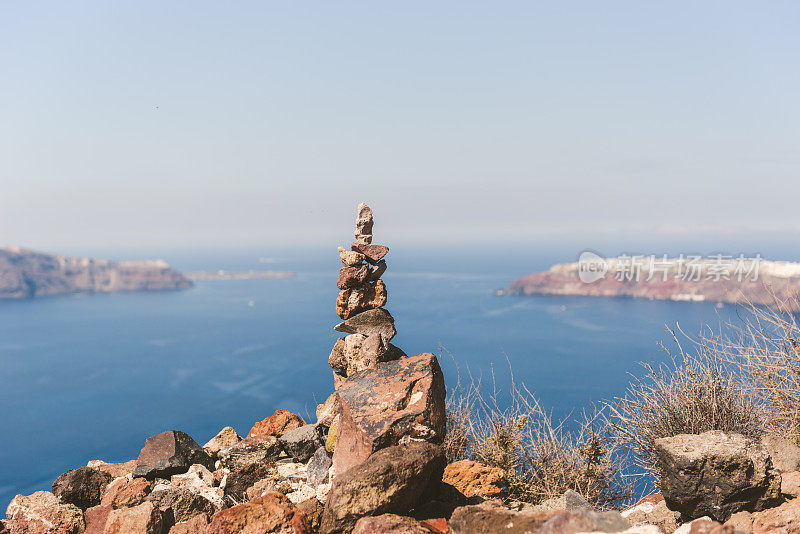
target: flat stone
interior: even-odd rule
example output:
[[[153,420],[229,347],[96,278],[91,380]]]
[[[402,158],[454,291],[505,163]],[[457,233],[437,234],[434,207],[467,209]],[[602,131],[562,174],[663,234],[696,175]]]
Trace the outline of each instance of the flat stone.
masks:
[[[369,244],[354,242],[351,246],[351,250],[363,254],[367,262],[375,264],[388,254],[389,248],[383,245]]]
[[[380,260],[374,265],[370,267],[370,272],[368,277],[368,281],[372,282],[376,282],[380,279],[387,269],[387,265],[385,260]]]
[[[336,312],[339,317],[343,319],[347,319],[355,315],[364,311],[385,306],[388,300],[388,293],[385,285],[382,280],[378,280],[374,283],[367,283],[351,289],[345,289],[340,292],[337,298],[336,305]]]
[[[100,504],[104,506],[109,506],[113,509],[136,506],[142,503],[153,488],[153,482],[143,478],[133,478],[130,475],[125,477],[121,477],[114,480],[108,485],[103,496]]]
[[[395,361],[379,363],[374,367],[348,377],[338,390],[341,418],[338,427],[333,462],[336,473],[343,473],[362,462],[371,455],[382,448],[397,444],[403,440],[422,440],[440,444],[445,434],[445,387],[443,375],[436,358],[433,354],[427,353]]]
[[[203,447],[207,454],[213,457],[216,457],[218,452],[223,449],[234,445],[243,439],[238,434],[235,429],[229,426],[226,426],[216,435],[207,442]]]
[[[343,266],[348,267],[356,267],[361,265],[366,259],[364,255],[360,253],[353,251],[347,250],[342,247],[338,247],[341,262]]]
[[[210,468],[214,466],[211,457],[186,433],[179,431],[166,431],[147,438],[137,460],[137,465],[133,475],[150,479],[158,478],[167,478],[173,475],[186,472],[192,464],[201,464]]]
[[[573,534],[591,532],[606,532],[610,533],[623,532],[629,529],[629,523],[617,511],[599,512],[585,510],[571,511],[557,515],[545,522],[539,530],[537,534]]]
[[[317,418],[317,424],[328,427],[332,424],[333,420],[337,414],[339,409],[338,398],[335,392],[326,399],[324,403],[317,405],[315,413]]]
[[[740,435],[718,431],[710,431],[697,435],[685,434],[656,440],[655,445],[661,476],[661,492],[669,509],[679,511],[684,521],[706,516],[719,521],[725,521],[733,514],[740,511],[758,511],[776,503],[780,495],[780,477],[778,472],[772,468],[770,458],[763,444]]]
[[[306,478],[307,483],[312,487],[316,487],[320,484],[326,482],[330,468],[332,464],[332,459],[325,447],[319,447],[314,454],[309,462],[307,467]]]
[[[334,327],[336,331],[352,334],[361,334],[367,336],[375,334],[381,334],[387,343],[396,335],[394,320],[390,313],[382,308],[377,308],[362,312],[345,320]]]
[[[136,460],[131,460],[127,462],[119,463],[110,463],[100,460],[92,460],[87,463],[87,467],[108,473],[115,479],[130,474],[132,474],[136,466]]]
[[[490,498],[502,496],[506,489],[504,470],[469,460],[462,460],[450,464],[444,469],[443,482],[452,485],[467,497],[479,497]]]
[[[87,467],[83,467],[76,469],[71,469],[59,476],[52,485],[53,493],[63,502],[76,505],[83,510],[100,504],[106,488],[112,480],[112,476],[107,473]]]
[[[357,287],[363,285],[367,280],[370,272],[368,266],[364,265],[358,267],[341,267],[337,281],[337,287],[341,290]]]
[[[314,424],[309,424],[298,428],[290,430],[283,434],[279,439],[281,446],[285,452],[296,460],[302,462],[306,462],[312,457],[314,453],[324,442],[322,436],[321,428]]]
[[[287,410],[276,410],[274,414],[255,424],[248,434],[247,438],[256,437],[264,437],[273,436],[277,437],[289,430],[305,425],[305,421],[297,415]]]
[[[518,511],[508,509],[498,500],[491,500],[480,504],[460,507],[454,510],[447,524],[453,534],[493,534],[498,533],[519,534],[536,533],[549,520],[558,515],[565,513],[564,511],[548,511],[540,510]]]
[[[360,517],[389,513],[405,515],[418,504],[426,499],[425,494],[440,481],[445,464],[444,450],[439,446],[423,442],[414,442],[403,445],[393,446],[378,451],[361,464],[346,472],[338,472],[329,493],[323,514],[320,532],[326,534],[351,532]]]
[[[146,501],[138,506],[113,510],[108,514],[104,530],[104,534],[161,534],[168,529],[170,523],[164,512],[153,502]]]
[[[431,534],[430,530],[424,527],[416,520],[412,518],[393,514],[383,514],[378,516],[368,517],[363,517],[356,522],[355,527],[352,532],[354,534]]]
[[[62,503],[52,492],[38,491],[28,496],[18,495],[11,501],[6,510],[5,528],[12,534],[36,534],[40,533],[57,534],[82,534],[85,529],[84,515],[80,508],[72,504]]]
[[[276,492],[272,492],[248,502],[231,507],[216,514],[207,531],[212,534],[222,534],[275,533],[310,534],[311,530],[310,524],[303,513],[282,494]]]
[[[219,451],[218,455],[222,467],[226,467],[232,470],[253,464],[263,464],[267,465],[271,464],[280,456],[282,449],[277,437],[273,436],[262,437],[262,436],[246,438],[235,445]]]

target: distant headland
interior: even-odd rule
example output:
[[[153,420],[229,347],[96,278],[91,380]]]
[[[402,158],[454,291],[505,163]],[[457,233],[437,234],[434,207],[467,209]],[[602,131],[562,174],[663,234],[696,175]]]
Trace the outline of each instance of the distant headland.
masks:
[[[245,271],[233,271],[220,270],[216,271],[187,272],[185,276],[191,280],[199,280],[203,281],[216,280],[243,280],[269,278],[286,278],[294,276],[294,272],[288,271],[257,271],[253,270]]]
[[[650,256],[603,258],[592,253],[584,253],[578,262],[553,265],[549,270],[530,274],[514,281],[507,289],[498,291],[499,294],[531,295],[536,294],[642,298],[662,300],[728,303],[747,302],[757,305],[770,305],[779,302],[793,301],[800,292],[800,263],[718,255],[704,258],[688,256],[670,258]],[[796,302],[789,307],[797,308]]]
[[[74,293],[91,293],[176,290],[193,287],[193,282],[179,272],[172,269],[163,260],[115,261],[78,257],[71,257],[38,252],[17,247],[0,248],[0,299],[20,299]]]

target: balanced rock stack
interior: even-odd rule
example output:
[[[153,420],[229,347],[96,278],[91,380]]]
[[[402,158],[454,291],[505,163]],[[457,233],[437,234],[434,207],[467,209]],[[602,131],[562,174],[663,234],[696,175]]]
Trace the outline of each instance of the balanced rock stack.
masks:
[[[389,250],[385,245],[372,244],[373,217],[371,209],[362,202],[357,209],[355,240],[349,250],[339,246],[339,255],[343,266],[339,272],[337,286],[340,290],[336,303],[336,312],[344,321],[333,327],[337,331],[350,334],[336,341],[328,361],[334,372],[334,382],[337,390],[342,379],[369,368],[374,367],[376,363],[396,360],[406,355],[390,342],[396,333],[393,316],[383,308],[388,299],[387,289],[381,277],[387,268],[385,257]]]

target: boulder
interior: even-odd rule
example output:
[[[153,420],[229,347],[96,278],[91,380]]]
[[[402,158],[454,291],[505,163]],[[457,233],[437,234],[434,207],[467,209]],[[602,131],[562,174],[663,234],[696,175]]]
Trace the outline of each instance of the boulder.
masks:
[[[203,514],[199,514],[194,516],[188,521],[176,524],[169,530],[169,534],[207,534],[209,522],[207,517]]]
[[[205,514],[211,517],[220,508],[199,493],[186,488],[172,488],[161,490],[156,489],[147,497],[145,502],[153,502],[164,514],[170,524],[186,521],[199,514]]]
[[[201,464],[209,468],[213,468],[213,462],[210,456],[186,433],[179,431],[166,431],[147,438],[137,460],[137,465],[133,473],[134,477],[143,477],[148,479],[161,478],[168,478],[173,475],[186,472],[192,464]]]
[[[621,514],[628,522],[631,526],[644,523],[655,525],[668,534],[674,532],[678,526],[678,514],[667,507],[663,497],[655,502],[649,501],[640,502],[635,506],[621,512]]]
[[[697,435],[681,435],[655,440],[661,475],[661,492],[669,509],[679,511],[683,519],[688,520],[707,516],[723,522],[736,512],[761,510],[776,502],[780,494],[780,477],[778,472],[772,468],[770,458],[763,444],[737,434],[727,434],[720,431],[710,431]]]
[[[105,472],[86,467],[71,469],[56,478],[52,485],[53,493],[63,502],[76,505],[83,510],[100,504],[106,488],[112,480],[112,476]]]
[[[800,471],[794,471],[790,472],[785,472],[781,474],[781,494],[788,497],[793,498],[800,497]]]
[[[248,489],[260,481],[266,479],[274,479],[273,474],[274,469],[270,465],[262,463],[254,463],[232,469],[227,476],[224,491],[226,496],[230,496],[235,502],[239,502],[243,501]]]
[[[308,461],[319,447],[323,445],[324,441],[321,430],[323,428],[315,424],[309,424],[298,428],[290,430],[283,434],[279,439],[280,445],[287,454],[296,460],[302,462]]]
[[[348,378],[337,391],[339,397],[341,416],[337,429],[336,444],[333,457],[333,466],[337,474],[343,473],[362,462],[377,450],[409,440],[422,440],[438,443],[443,440],[446,428],[445,407],[445,386],[442,372],[435,355],[427,353],[395,361],[378,363],[374,368],[359,372]]]
[[[439,483],[445,466],[444,450],[439,446],[423,442],[413,442],[403,445],[392,446],[378,451],[359,465],[336,476],[327,498],[320,531],[324,534],[350,532],[359,518],[366,516],[387,513],[406,514],[426,498],[424,494]]]
[[[365,265],[354,267],[343,267],[340,269],[337,281],[337,287],[341,290],[358,287],[366,283],[370,273],[369,267]]]
[[[454,510],[447,524],[453,534],[494,534],[500,532],[510,534],[536,533],[549,519],[565,512],[561,511],[529,510],[525,511],[514,511],[507,508],[498,500],[491,500],[480,504],[460,507]]]
[[[152,502],[145,502],[137,506],[112,510],[108,515],[105,525],[104,534],[161,534],[168,531],[169,525],[169,521],[161,510]]]
[[[311,532],[310,525],[304,514],[283,495],[274,491],[249,502],[237,505],[217,513],[208,528],[210,534],[257,534],[265,533],[306,534]]]
[[[369,336],[373,334],[381,334],[385,343],[387,343],[396,335],[396,331],[393,318],[389,312],[382,308],[375,308],[357,314],[336,325],[333,330],[351,334],[361,334],[365,336]]]
[[[354,534],[429,534],[432,532],[427,528],[423,527],[418,521],[412,518],[393,514],[383,514],[372,517],[363,517],[356,522],[355,527],[352,532]]]
[[[12,534],[36,534],[40,533],[57,534],[82,534],[85,529],[84,515],[80,508],[72,504],[62,503],[52,492],[38,491],[29,496],[17,495],[8,506],[6,510],[5,528]]]
[[[255,424],[248,434],[247,438],[276,436],[277,437],[289,430],[305,425],[305,421],[297,415],[287,410],[276,410],[274,414]]]
[[[133,478],[129,476],[117,478],[110,483],[107,487],[101,501],[101,505],[105,506],[109,506],[113,509],[136,506],[143,502],[152,489],[153,482],[142,478]]]
[[[331,457],[325,447],[319,447],[312,457],[307,466],[306,479],[307,483],[313,487],[315,487],[322,483],[326,482],[332,462]]]
[[[226,426],[216,435],[203,446],[204,451],[212,457],[216,457],[219,451],[225,448],[232,446],[241,441],[241,438],[233,427]]]
[[[382,280],[378,280],[373,283],[368,283],[348,289],[344,289],[339,293],[336,303],[336,313],[343,319],[347,319],[359,313],[367,310],[381,307],[387,304],[388,298],[388,293],[385,285]]]
[[[317,405],[316,410],[317,424],[326,427],[330,427],[339,410],[338,396],[333,392],[325,401],[324,403]]]
[[[793,499],[777,507],[752,514],[752,531],[756,534],[771,532],[780,533],[796,533],[800,532],[800,499]]]
[[[338,247],[341,262],[343,266],[348,267],[353,267],[361,265],[365,260],[365,256],[357,252],[347,250],[342,247]]]
[[[87,467],[101,471],[110,474],[114,479],[131,474],[132,474],[136,466],[136,460],[132,460],[122,463],[108,463],[101,460],[92,460],[87,463]]]
[[[337,340],[330,354],[328,362],[337,374],[343,377],[347,377],[357,372],[374,367],[376,363],[395,360],[405,357],[404,353],[392,344],[385,342],[382,335],[378,334],[367,336],[360,334],[353,334]]]
[[[107,521],[109,515],[114,508],[109,505],[99,505],[89,508],[84,512],[85,528],[84,534],[103,534]]]
[[[351,244],[351,250],[363,254],[367,262],[375,264],[388,254],[389,248],[383,245],[369,244],[355,242]]]
[[[773,467],[782,472],[800,471],[800,447],[793,440],[780,436],[771,434],[764,437],[762,440],[772,461]]]
[[[607,532],[612,533],[625,531],[629,529],[629,523],[617,511],[599,512],[587,510],[578,510],[559,514],[545,522],[536,534],[572,534],[588,532]]]
[[[279,457],[282,451],[278,438],[274,436],[262,437],[247,437],[235,445],[219,451],[218,455],[221,466],[232,470],[253,464],[271,464]]]
[[[506,487],[504,470],[469,460],[462,460],[450,464],[444,469],[443,482],[452,485],[467,497],[483,497],[488,498],[497,497],[503,494]]]

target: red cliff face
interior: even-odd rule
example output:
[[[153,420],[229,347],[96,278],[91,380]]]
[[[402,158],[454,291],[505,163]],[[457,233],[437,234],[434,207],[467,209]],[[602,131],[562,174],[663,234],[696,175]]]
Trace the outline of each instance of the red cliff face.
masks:
[[[168,264],[160,260],[150,261],[124,261],[120,262],[52,255],[12,247],[0,249],[0,299],[15,298],[24,298],[80,292],[152,291],[186,289],[192,287],[192,282],[180,273],[170,268]]]

